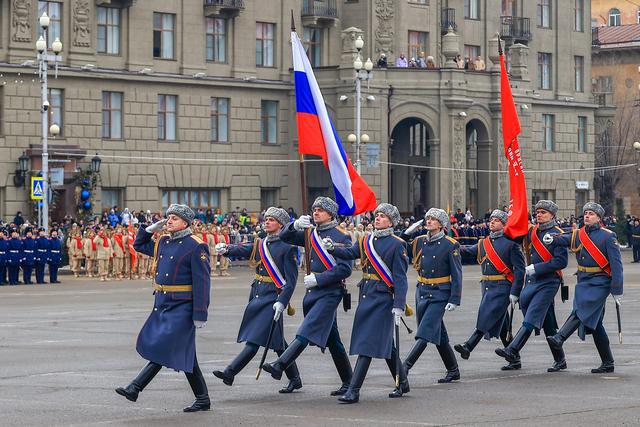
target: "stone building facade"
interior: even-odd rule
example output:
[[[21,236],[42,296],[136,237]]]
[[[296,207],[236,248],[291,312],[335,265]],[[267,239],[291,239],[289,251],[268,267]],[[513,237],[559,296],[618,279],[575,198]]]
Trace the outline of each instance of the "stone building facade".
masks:
[[[575,0],[569,9],[547,0],[359,0],[180,0],[71,0],[51,1],[0,1],[0,215],[5,218],[19,210],[28,211],[28,191],[12,183],[19,157],[24,151],[30,158],[30,173],[38,173],[41,153],[40,90],[34,59],[40,11],[55,15],[49,38],[59,36],[64,46],[56,79],[50,78],[51,121],[60,125],[62,133],[49,143],[53,165],[65,179],[57,184],[53,217],[76,212],[76,178],[97,152],[103,161],[93,205],[157,210],[177,200],[198,207],[218,207],[225,211],[240,206],[254,212],[271,203],[300,210],[301,198],[295,122],[295,101],[291,79],[290,26],[292,12],[300,35],[307,45],[329,111],[352,159],[356,149],[345,141],[355,128],[354,71],[355,39],[361,35],[365,42],[362,56],[376,61],[382,52],[389,59],[389,68],[374,68],[371,79],[363,85],[361,132],[369,134],[370,142],[362,148],[362,174],[380,199],[397,204],[403,213],[416,213],[431,206],[470,209],[477,215],[508,203],[508,187],[502,150],[496,31],[502,33],[522,129],[520,141],[527,173],[528,197],[532,202],[547,197],[557,200],[564,216],[593,195],[593,145],[597,112],[586,76],[591,74],[590,2]],[[306,169],[309,196],[333,191],[320,163],[308,162]],[[392,66],[401,53],[410,55],[433,56],[435,68],[403,68]],[[453,61],[456,55],[484,58],[487,70],[460,69]]]

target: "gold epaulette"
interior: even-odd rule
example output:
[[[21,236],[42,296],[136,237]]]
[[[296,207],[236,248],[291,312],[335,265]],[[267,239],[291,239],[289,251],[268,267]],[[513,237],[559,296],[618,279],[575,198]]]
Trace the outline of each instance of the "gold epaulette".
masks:
[[[396,234],[391,234],[391,236],[402,242],[405,242],[405,240],[400,237],[395,235]]]
[[[417,245],[420,239],[426,237],[426,235],[421,235],[419,236],[413,240],[412,245],[412,252],[413,254],[412,265],[418,272],[420,269],[422,251],[422,247],[418,252],[417,249]]]
[[[341,226],[336,226],[335,229],[345,235],[347,235],[349,234],[348,231]]]
[[[445,238],[450,242],[455,245],[456,244],[459,242],[453,238],[449,236],[445,235]]]
[[[203,244],[205,243],[203,239],[193,234],[189,235],[199,244]]]

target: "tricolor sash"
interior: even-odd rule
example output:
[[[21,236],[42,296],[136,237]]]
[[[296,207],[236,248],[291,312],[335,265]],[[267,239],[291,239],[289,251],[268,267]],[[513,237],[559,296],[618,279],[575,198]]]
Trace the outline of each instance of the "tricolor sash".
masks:
[[[382,281],[390,288],[393,288],[393,282],[392,275],[390,270],[383,260],[381,256],[377,252],[373,244],[374,239],[373,234],[370,234],[364,238],[364,245],[363,245],[366,256]]]
[[[275,262],[272,257],[268,248],[266,239],[263,239],[258,246],[261,260],[263,265],[267,271],[268,274],[273,281],[277,288],[281,289],[286,285],[286,281],[284,277],[278,268]]]
[[[552,259],[552,255],[545,245],[541,242],[537,234],[538,227],[537,223],[533,228],[531,234],[531,241],[536,251],[546,263],[547,262]],[[561,279],[563,276],[562,271],[557,269],[556,273]]]
[[[337,263],[335,259],[323,246],[318,232],[315,227],[310,234],[311,245],[323,264],[327,270],[331,270]]]
[[[484,249],[487,256],[489,260],[496,268],[501,274],[504,274],[509,281],[512,282],[514,278],[512,270],[508,267],[500,257],[493,246],[489,238],[482,239]]]
[[[587,233],[583,225],[583,227],[579,229],[578,236],[579,234],[580,241],[586,250],[589,254],[596,262],[599,266],[607,275],[611,276],[611,268],[608,260],[600,250],[590,238]]]

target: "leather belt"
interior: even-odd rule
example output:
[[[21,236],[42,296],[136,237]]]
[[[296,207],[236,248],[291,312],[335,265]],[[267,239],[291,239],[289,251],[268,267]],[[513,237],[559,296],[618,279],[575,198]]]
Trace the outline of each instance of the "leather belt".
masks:
[[[163,285],[155,284],[153,288],[157,291],[168,292],[191,292],[192,290],[192,285]]]
[[[440,284],[447,283],[451,281],[451,276],[447,276],[431,278],[427,278],[422,276],[418,276],[418,282],[424,285],[430,285],[432,286]]]
[[[577,268],[578,271],[582,272],[593,273],[597,273],[604,272],[601,268],[597,266],[593,267],[587,267],[578,265]]]
[[[255,276],[255,280],[258,281],[266,283],[274,283],[272,278],[269,275],[265,276],[257,274]]]
[[[381,281],[380,277],[378,275],[370,273],[363,273],[363,280]]]
[[[481,278],[482,281],[498,281],[507,280],[506,276],[503,274],[500,274],[496,275],[482,275]]]

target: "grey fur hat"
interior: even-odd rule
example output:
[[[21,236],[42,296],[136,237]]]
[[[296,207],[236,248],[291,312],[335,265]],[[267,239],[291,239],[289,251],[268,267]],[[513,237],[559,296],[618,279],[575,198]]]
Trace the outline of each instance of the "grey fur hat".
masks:
[[[508,214],[502,210],[498,209],[494,209],[490,216],[490,219],[495,218],[499,219],[502,223],[506,225],[508,218]]]
[[[380,203],[374,212],[374,216],[379,212],[387,216],[391,221],[394,228],[401,221],[401,217],[399,211],[396,206],[392,205],[388,203]]]
[[[171,213],[179,217],[185,221],[190,226],[195,217],[195,214],[191,208],[185,205],[177,204],[171,204],[167,210],[165,216],[168,217]]]
[[[443,228],[449,228],[449,215],[443,209],[435,208],[431,208],[426,212],[425,216],[425,220],[429,217],[433,218],[439,221],[441,224]]]
[[[316,198],[312,206],[312,209],[316,208],[320,208],[326,211],[331,214],[331,216],[335,218],[337,216],[338,208],[338,204],[333,200],[327,197],[321,196]]]
[[[286,210],[272,206],[267,209],[265,213],[265,217],[272,217],[282,225],[284,226],[290,223],[290,217]]]
[[[537,209],[543,209],[551,213],[555,216],[558,210],[558,205],[552,201],[550,200],[541,200],[536,203],[534,207],[534,211]]]
[[[599,204],[594,202],[587,202],[583,207],[583,213],[588,210],[595,212],[601,219],[604,217],[605,211],[603,207]]]

